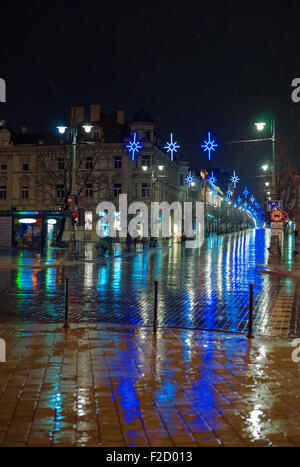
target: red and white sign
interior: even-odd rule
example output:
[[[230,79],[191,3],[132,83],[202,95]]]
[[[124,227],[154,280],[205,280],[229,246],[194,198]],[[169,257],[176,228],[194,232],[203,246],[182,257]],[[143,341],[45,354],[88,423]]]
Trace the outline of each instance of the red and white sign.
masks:
[[[279,222],[281,221],[283,216],[282,211],[276,210],[274,210],[271,214],[271,219],[275,222]]]

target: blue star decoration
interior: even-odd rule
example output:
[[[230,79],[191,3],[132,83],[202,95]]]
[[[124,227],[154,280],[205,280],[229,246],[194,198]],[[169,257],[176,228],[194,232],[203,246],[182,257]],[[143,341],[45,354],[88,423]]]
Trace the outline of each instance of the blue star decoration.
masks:
[[[235,186],[233,187],[236,188],[236,186],[240,179],[239,178],[235,171],[234,170],[232,177],[230,179],[231,183]]]
[[[240,196],[237,198],[237,202],[240,204],[242,202],[242,198]]]
[[[190,170],[189,173],[187,177],[186,176],[185,180],[188,184],[190,189],[191,184],[194,182],[194,176],[193,178],[192,174]]]
[[[245,186],[245,188],[243,192],[243,193],[246,199],[248,197],[249,193],[248,188],[247,190],[247,186]]]
[[[139,141],[136,141],[136,133],[134,133],[133,136],[133,141],[129,141],[129,144],[125,147],[129,148],[129,152],[132,152],[132,160],[135,160],[135,152],[139,152],[139,149],[143,148]]]
[[[208,180],[210,184],[215,185],[217,181],[217,178],[215,177],[213,172],[212,171],[210,178],[209,176]]]
[[[219,145],[214,142],[216,141],[209,139],[211,138],[211,134],[212,133],[208,132],[208,141],[205,141],[204,144],[201,145],[202,148],[204,148],[204,151],[208,151],[209,156],[209,160],[211,160],[211,151],[215,151],[215,147],[216,147]]]
[[[164,148],[168,150],[166,151],[171,153],[171,161],[175,160],[174,159],[173,153],[178,151],[176,150],[181,146],[176,143],[178,142],[173,142],[173,135],[171,132],[170,137],[170,142],[167,142],[165,147],[164,145]]]
[[[227,198],[229,198],[230,200],[230,198],[233,193],[229,188],[227,192],[226,191]]]
[[[253,204],[255,200],[254,196],[252,195],[250,199],[250,202]]]

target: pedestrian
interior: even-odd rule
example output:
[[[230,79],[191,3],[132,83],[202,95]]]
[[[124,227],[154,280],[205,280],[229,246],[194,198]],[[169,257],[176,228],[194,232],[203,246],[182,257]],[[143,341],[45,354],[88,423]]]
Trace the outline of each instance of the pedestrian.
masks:
[[[127,233],[126,242],[127,247],[128,251],[130,251],[131,245],[131,237],[129,233]]]

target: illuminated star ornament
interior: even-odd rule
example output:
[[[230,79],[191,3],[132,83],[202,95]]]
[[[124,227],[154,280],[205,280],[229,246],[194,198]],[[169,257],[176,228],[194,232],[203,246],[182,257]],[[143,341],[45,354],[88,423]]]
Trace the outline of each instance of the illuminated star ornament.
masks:
[[[247,190],[247,186],[245,186],[245,188],[243,192],[243,193],[246,199],[248,197],[249,193],[248,188]]]
[[[189,173],[187,177],[186,176],[185,180],[188,184],[190,188],[191,186],[191,185],[194,181],[194,176],[193,178],[192,174],[190,170]]]
[[[133,141],[129,141],[129,144],[125,147],[129,148],[129,152],[132,152],[132,160],[135,160],[135,152],[139,152],[139,149],[143,147],[142,146],[139,141],[136,141],[136,133],[134,133],[133,137]]]
[[[174,159],[173,153],[178,151],[176,150],[181,146],[176,143],[178,142],[173,142],[173,135],[171,132],[170,137],[170,142],[166,143],[166,146],[163,147],[168,150],[166,151],[171,153],[171,161],[175,160]]]
[[[254,196],[252,195],[250,199],[250,202],[253,204],[255,200]]]
[[[208,132],[208,141],[205,141],[204,144],[201,145],[202,148],[204,148],[204,151],[208,151],[209,156],[209,160],[211,160],[211,151],[215,151],[215,147],[219,146],[216,144],[214,140],[211,140],[211,134],[212,133]]]
[[[240,204],[242,202],[242,198],[240,196],[237,198],[237,202]]]
[[[209,176],[208,180],[210,184],[215,185],[217,181],[217,178],[215,177],[213,172],[212,171],[210,178]]]
[[[232,177],[231,176],[230,180],[234,186],[235,189],[236,187],[236,186],[239,181],[240,180],[235,171],[234,170]]]
[[[233,193],[229,188],[227,192],[226,191],[227,198],[229,198],[230,200],[230,198]]]

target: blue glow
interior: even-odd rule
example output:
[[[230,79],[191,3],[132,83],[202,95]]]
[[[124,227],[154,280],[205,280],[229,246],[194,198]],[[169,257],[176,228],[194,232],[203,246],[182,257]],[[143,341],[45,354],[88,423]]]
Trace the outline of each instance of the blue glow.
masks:
[[[215,147],[216,147],[219,145],[214,142],[216,141],[209,139],[211,138],[210,134],[212,133],[208,132],[208,141],[205,141],[204,144],[201,145],[202,148],[204,148],[204,151],[208,151],[209,156],[209,160],[211,160],[211,151],[215,151]]]
[[[229,198],[231,197],[233,193],[229,188],[227,192],[226,191],[227,198],[231,199]]]
[[[245,188],[243,192],[244,196],[247,198],[249,194],[249,192],[247,188],[247,186],[245,186]]]
[[[255,200],[254,196],[252,195],[250,199],[250,202],[253,204]]]
[[[193,178],[192,174],[190,170],[189,173],[187,177],[186,176],[185,180],[188,184],[190,189],[191,184],[194,182],[194,176]]]
[[[176,143],[178,142],[173,142],[173,135],[171,132],[170,137],[170,142],[167,142],[165,147],[164,145],[164,148],[168,150],[166,151],[171,153],[171,161],[175,160],[174,159],[173,153],[178,151],[176,150],[181,146]]]
[[[242,202],[242,198],[239,196],[237,199],[238,204],[240,204]]]
[[[136,141],[136,133],[134,133],[133,137],[133,141],[129,141],[129,144],[125,147],[129,148],[129,152],[132,152],[132,160],[135,160],[135,152],[139,152],[139,149],[143,148],[139,141]]]
[[[235,171],[234,170],[232,177],[231,176],[230,180],[234,186],[235,189],[236,187],[236,186],[240,179],[239,178]]]
[[[217,181],[217,178],[215,177],[213,172],[212,171],[210,178],[209,176],[208,180],[210,184],[215,185]]]

